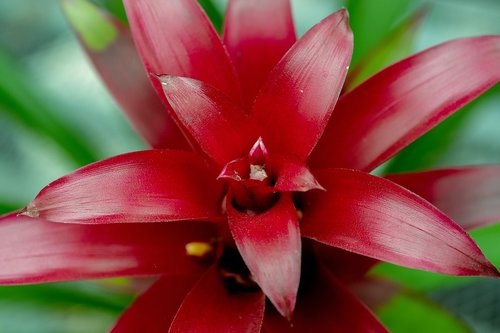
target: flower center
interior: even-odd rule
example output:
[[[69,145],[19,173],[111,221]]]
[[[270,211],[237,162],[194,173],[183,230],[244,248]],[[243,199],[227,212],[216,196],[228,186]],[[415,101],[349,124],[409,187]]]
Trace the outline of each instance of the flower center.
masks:
[[[229,185],[228,195],[231,200],[230,204],[240,211],[245,211],[252,215],[267,210],[276,202],[279,195],[273,188],[274,178],[268,152],[261,138],[259,138],[246,157],[231,161],[224,168],[218,178],[227,180]]]
[[[254,180],[263,181],[268,178],[268,176],[266,172],[265,167],[264,165],[256,165],[250,164],[250,173],[249,178]]]
[[[227,224],[219,224],[219,237],[208,242],[193,241],[185,244],[186,254],[197,263],[204,267],[215,264],[217,268],[219,276],[229,293],[250,292],[261,290],[257,284],[242,258],[232,238]]]
[[[260,289],[243,260],[237,249],[230,247],[225,247],[223,252],[219,260],[219,273],[222,280],[228,291],[232,293],[245,292],[258,291]]]

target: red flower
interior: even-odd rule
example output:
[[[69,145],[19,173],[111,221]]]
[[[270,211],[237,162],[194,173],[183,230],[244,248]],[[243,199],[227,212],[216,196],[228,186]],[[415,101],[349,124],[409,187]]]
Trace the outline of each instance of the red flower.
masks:
[[[493,191],[490,184],[500,176],[499,167],[446,170],[381,178],[367,174],[429,129],[500,80],[500,36],[488,36],[458,40],[429,49],[383,70],[337,101],[345,79],[352,51],[352,37],[345,9],[330,15],[296,41],[288,0],[264,1],[230,0],[222,43],[195,0],[143,1],[125,0],[133,37],[152,82],[172,118],[154,98],[148,83],[135,74],[136,64],[127,29],[120,27],[120,37],[104,51],[88,50],[108,86],[144,138],[155,148],[169,148],[125,154],[90,165],[49,184],[21,213],[8,215],[0,222],[0,282],[6,284],[85,279],[115,276],[164,275],[123,314],[113,331],[190,332],[265,332],[386,331],[376,318],[337,280],[348,275],[352,268],[337,266],[348,255],[359,276],[371,263],[355,266],[362,257],[330,251],[326,245],[396,264],[448,274],[495,276],[499,274],[463,229],[430,203],[439,207],[465,227],[488,223],[500,217],[497,191],[483,210],[476,206],[478,198]],[[273,310],[292,321],[293,328]],[[463,189],[473,182],[474,191]],[[265,295],[272,304],[265,307]]]

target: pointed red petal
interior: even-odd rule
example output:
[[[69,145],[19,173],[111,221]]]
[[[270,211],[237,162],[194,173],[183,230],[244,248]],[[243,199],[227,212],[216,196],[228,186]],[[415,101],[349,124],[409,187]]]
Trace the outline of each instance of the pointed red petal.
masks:
[[[78,35],[82,45],[107,87],[139,134],[154,148],[188,148],[187,142],[171,118],[152,87],[132,40],[129,30],[114,18],[100,11],[93,5],[87,2],[64,0],[62,4],[69,20]],[[84,36],[100,33],[100,30],[93,30],[96,23],[101,23],[110,29],[113,38],[106,44],[97,48],[85,42]],[[93,20],[82,21],[87,18]],[[86,12],[90,17],[86,17]]]
[[[370,171],[382,163],[458,109],[485,91],[500,80],[500,36],[483,36],[452,41],[429,49],[395,64],[380,72],[341,98],[332,116],[328,126],[311,159],[313,165],[324,167],[344,167]]]
[[[234,98],[239,98],[239,87],[235,72],[217,33],[200,7],[196,0],[150,0],[146,1],[126,0],[124,2],[132,33],[136,45],[148,72],[156,74],[164,74],[188,77],[203,81],[208,83]],[[161,86],[154,82],[159,94],[163,96]]]
[[[262,139],[262,137],[259,137],[250,150],[248,154],[249,163],[251,164],[258,165],[263,165],[269,162],[269,153]]]
[[[245,0],[230,0],[226,11],[224,27],[224,43],[239,75],[246,104],[250,107],[257,93],[272,69],[295,42],[296,38],[292,17],[290,0],[276,0],[272,1],[264,0],[251,1]]]
[[[477,167],[469,167],[426,171],[422,172],[390,175],[386,178],[408,189],[424,198],[444,212],[465,229],[469,230],[500,221],[500,166],[479,166]]]
[[[323,268],[319,268],[312,279],[301,286],[297,306],[292,322],[288,322],[271,309],[267,309],[263,325],[262,332],[269,333],[294,333],[317,332],[359,333],[372,332],[388,332],[368,308],[365,307],[358,299],[328,272]]]
[[[281,192],[306,192],[310,190],[317,189],[324,190],[304,163],[299,161],[287,158],[288,159],[282,159],[274,160],[272,166],[277,178],[274,187],[275,190]]]
[[[317,241],[363,255],[405,266],[453,275],[474,275],[499,276],[498,272],[484,256],[481,251],[466,232],[433,206],[411,192],[385,179],[356,171],[341,169],[332,169],[318,172],[317,176],[328,192],[309,192],[304,195],[305,201],[304,216],[301,226],[302,234]]]
[[[203,82],[191,79],[172,76],[161,76],[160,80],[166,97],[173,110],[175,117],[200,146],[202,150],[219,164],[223,165],[232,160],[242,157],[247,154],[256,139],[255,132],[252,128],[243,110],[233,104],[226,96],[216,89]]]
[[[278,202],[270,209],[262,213],[255,215],[240,212],[234,209],[229,200],[227,205],[229,226],[239,251],[254,278],[269,299],[283,316],[290,317],[295,306],[296,296],[300,279],[301,255],[301,242],[296,210],[289,194],[282,193]]]
[[[24,214],[33,217],[38,217],[57,222],[74,223],[114,223],[137,222],[159,222],[181,220],[201,220],[212,219],[219,215],[221,187],[216,180],[216,175],[208,169],[202,159],[192,153],[176,151],[154,150],[124,154],[89,165],[55,181],[43,189],[27,207]]]
[[[326,18],[306,33],[290,50],[272,71],[257,97],[253,111],[253,116],[261,127],[263,139],[271,153],[294,154],[299,159],[304,160],[309,154],[319,139],[325,127],[336,102],[345,78],[352,51],[352,34],[348,25],[348,16],[346,10],[341,10]]]
[[[229,333],[238,332],[259,333],[261,327],[264,314],[265,298],[261,292],[243,292],[232,294],[227,291],[215,267],[212,267],[201,279],[188,294],[175,317],[168,333]]]
[[[196,280],[195,276],[171,276],[161,278],[146,291],[136,299],[132,305],[123,313],[111,331],[113,333],[161,332],[165,332],[172,322],[182,302]]]
[[[201,265],[186,254],[185,245],[193,241],[201,241],[210,242],[216,235],[215,225],[208,223],[196,222],[198,223],[137,224],[105,225],[83,225],[55,223],[23,216],[15,217],[11,216],[0,220],[0,284],[35,283],[122,276],[193,273],[200,269]]]

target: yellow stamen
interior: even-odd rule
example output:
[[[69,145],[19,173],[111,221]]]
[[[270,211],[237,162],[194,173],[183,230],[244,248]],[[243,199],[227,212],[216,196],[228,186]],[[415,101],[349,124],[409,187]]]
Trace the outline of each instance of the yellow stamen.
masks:
[[[297,208],[296,212],[298,220],[301,221],[303,217],[303,213],[302,210],[298,209]]]
[[[214,249],[212,245],[208,243],[204,242],[198,242],[194,241],[196,242],[191,242],[186,244],[185,246],[186,252],[187,255],[192,256],[199,257],[201,258],[206,256],[210,254]]]

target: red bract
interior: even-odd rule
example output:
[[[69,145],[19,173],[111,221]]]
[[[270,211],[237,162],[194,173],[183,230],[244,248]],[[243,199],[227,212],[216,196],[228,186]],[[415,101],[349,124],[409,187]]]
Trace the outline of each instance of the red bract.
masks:
[[[377,261],[356,254],[415,268],[456,275],[499,276],[463,228],[490,223],[500,216],[498,185],[500,170],[496,167],[434,171],[427,174],[407,174],[382,178],[367,174],[427,130],[500,80],[500,36],[487,36],[464,39],[442,44],[390,66],[339,98],[352,52],[352,37],[345,9],[331,14],[296,41],[288,0],[262,1],[230,0],[222,42],[195,0],[124,0],[133,38],[153,86],[171,116],[160,112],[157,101],[143,100],[152,93],[140,77],[117,75],[127,69],[110,63],[136,57],[128,30],[120,27],[120,37],[105,50],[86,50],[135,125],[153,147],[185,149],[187,141],[193,151],[155,150],[126,154],[89,165],[50,184],[19,214],[4,216],[0,224],[0,283],[9,284],[120,276],[162,275],[122,316],[112,331],[116,332],[159,331],[180,332],[383,332],[386,328],[340,283],[360,277]],[[186,139],[163,131],[175,122]],[[474,208],[487,195],[486,211]],[[473,192],[467,192],[470,183],[481,184]],[[166,128],[150,119],[164,119]],[[266,297],[273,305],[264,306]]]

